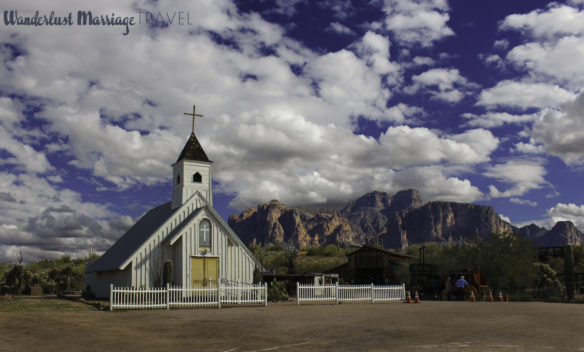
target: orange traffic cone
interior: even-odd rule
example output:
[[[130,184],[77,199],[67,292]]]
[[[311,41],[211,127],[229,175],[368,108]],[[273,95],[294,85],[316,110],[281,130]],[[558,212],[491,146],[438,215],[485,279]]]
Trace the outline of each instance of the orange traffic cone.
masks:
[[[501,302],[503,302],[503,298],[502,293],[503,292],[499,291],[498,300]]]
[[[418,293],[418,291],[415,291],[415,294],[414,303],[420,303],[420,299]]]
[[[412,303],[411,294],[409,290],[407,293],[406,300],[405,304],[406,303]]]
[[[470,300],[470,302],[476,302],[475,295],[474,296],[474,291],[471,291]]]
[[[489,289],[489,302],[493,302],[494,300],[492,293],[492,291],[493,290]]]

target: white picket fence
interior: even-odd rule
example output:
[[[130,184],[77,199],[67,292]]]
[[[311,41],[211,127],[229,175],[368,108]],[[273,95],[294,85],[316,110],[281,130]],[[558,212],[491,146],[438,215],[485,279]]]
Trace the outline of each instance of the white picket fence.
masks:
[[[190,307],[213,306],[220,308],[222,304],[259,304],[267,306],[267,284],[248,285],[240,284],[231,284],[227,285],[218,283],[217,287],[197,287],[193,288],[173,287],[168,285],[164,288],[151,288],[147,289],[133,288],[121,288],[110,285],[110,310],[117,309],[143,309],[181,307]]]
[[[303,302],[328,302],[337,304],[340,302],[353,302],[368,301],[372,303],[379,302],[405,300],[405,284],[399,285],[377,285],[372,284],[368,285],[339,285],[338,283],[333,285],[323,285],[303,284],[297,283],[297,304],[299,305]]]

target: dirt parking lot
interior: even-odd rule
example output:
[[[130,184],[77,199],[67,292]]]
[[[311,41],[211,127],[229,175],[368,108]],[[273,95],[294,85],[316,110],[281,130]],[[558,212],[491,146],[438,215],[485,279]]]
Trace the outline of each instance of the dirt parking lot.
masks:
[[[584,351],[584,305],[541,303],[479,303],[457,302],[423,302],[419,304],[390,303],[386,304],[298,305],[290,303],[271,304],[267,307],[225,307],[221,309],[191,309],[136,311],[0,312],[0,351],[291,351],[539,351]]]

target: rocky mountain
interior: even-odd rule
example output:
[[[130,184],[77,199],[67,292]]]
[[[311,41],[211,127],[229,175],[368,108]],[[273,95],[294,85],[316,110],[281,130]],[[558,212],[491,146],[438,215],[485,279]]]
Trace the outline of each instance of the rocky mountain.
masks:
[[[273,200],[256,208],[251,208],[238,215],[231,215],[228,221],[230,226],[245,244],[257,243],[263,245],[270,243],[284,243],[297,248],[308,246],[316,246],[337,243],[347,246],[358,246],[366,242],[366,236],[361,229],[353,224],[345,217],[334,211],[323,209],[318,210],[288,207],[275,200]]]
[[[515,228],[515,231],[520,234],[533,240],[537,246],[552,246],[565,245],[570,243],[575,244],[583,244],[584,242],[583,234],[577,229],[571,221],[559,221],[549,231],[543,227],[539,227],[534,224],[529,225],[519,228]]]
[[[382,192],[372,192],[350,202],[339,212],[326,209],[312,209],[288,207],[275,200],[247,210],[238,215],[231,215],[228,223],[246,245],[256,243],[264,245],[270,243],[283,243],[296,248],[307,246],[325,245],[333,243],[345,247],[359,246],[365,244],[382,243],[385,248],[404,248],[413,244],[431,242],[453,242],[473,236],[487,237],[492,233],[514,232],[534,240],[537,245],[542,246],[563,245],[569,243],[583,243],[583,234],[570,222],[558,222],[550,231],[533,224],[519,228],[512,225],[501,219],[492,207],[463,203],[435,201],[423,204],[417,190],[403,190],[392,196]]]

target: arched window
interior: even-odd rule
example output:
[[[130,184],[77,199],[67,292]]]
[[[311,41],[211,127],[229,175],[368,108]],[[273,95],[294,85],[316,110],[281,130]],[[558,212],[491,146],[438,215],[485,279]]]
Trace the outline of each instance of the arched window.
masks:
[[[201,174],[197,172],[193,176],[193,182],[197,183],[201,183],[202,182],[202,178]]]
[[[177,175],[177,184],[180,184],[180,175]]]
[[[211,248],[211,224],[209,220],[204,219],[200,222],[199,227],[199,247],[204,248]]]

